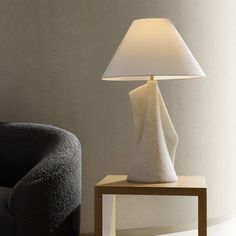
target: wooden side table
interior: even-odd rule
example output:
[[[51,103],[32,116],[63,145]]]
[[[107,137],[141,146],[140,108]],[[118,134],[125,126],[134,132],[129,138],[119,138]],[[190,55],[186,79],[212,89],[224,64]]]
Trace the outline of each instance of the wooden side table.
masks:
[[[123,175],[108,175],[95,185],[95,189],[94,208],[95,206],[94,217],[94,228],[95,236],[115,236],[115,195],[157,195],[180,196],[198,196],[198,236],[207,236],[207,189],[206,185],[205,178],[200,176],[179,176],[177,182],[173,183],[144,184],[140,183],[132,183],[127,181],[127,176]],[[107,203],[108,209],[105,209],[103,202]]]

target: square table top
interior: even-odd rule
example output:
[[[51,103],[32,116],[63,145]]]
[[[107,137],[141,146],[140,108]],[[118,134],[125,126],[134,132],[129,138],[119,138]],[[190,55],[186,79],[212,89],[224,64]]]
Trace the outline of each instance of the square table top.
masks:
[[[178,176],[178,178],[177,182],[167,183],[139,183],[131,182],[127,181],[127,175],[107,175],[100,181],[96,184],[96,186],[117,187],[154,187],[159,188],[157,187],[172,188],[206,188],[206,184],[205,177],[201,176]]]
[[[178,180],[176,182],[168,183],[139,183],[131,182],[127,181],[127,175],[107,175],[100,181],[96,184],[95,188],[105,192],[109,194],[109,193],[120,194],[157,194],[159,193],[163,195],[165,194],[168,195],[180,195],[196,195],[202,190],[206,190],[207,188],[205,177],[201,176],[178,176]]]

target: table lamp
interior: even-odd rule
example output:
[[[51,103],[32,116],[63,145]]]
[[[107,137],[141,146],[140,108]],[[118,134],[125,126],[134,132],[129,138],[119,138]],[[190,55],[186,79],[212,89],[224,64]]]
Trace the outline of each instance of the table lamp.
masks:
[[[128,175],[128,181],[134,182],[155,183],[173,182],[177,181],[177,176],[174,167],[175,155],[178,142],[178,137],[169,115],[158,86],[157,80],[178,79],[185,79],[200,78],[206,76],[170,20],[163,18],[147,18],[134,20],[105,71],[102,77],[103,80],[116,81],[147,81],[145,84],[129,92],[130,99],[133,113],[135,127],[137,135],[137,154],[133,165],[130,169]]]

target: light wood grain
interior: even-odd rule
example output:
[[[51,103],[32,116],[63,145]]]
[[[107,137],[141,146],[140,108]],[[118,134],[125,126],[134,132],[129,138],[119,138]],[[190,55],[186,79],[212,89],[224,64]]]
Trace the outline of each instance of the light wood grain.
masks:
[[[95,229],[95,236],[108,236],[106,235],[102,235],[102,206],[99,204],[102,204],[102,196],[103,194],[138,195],[159,195],[182,196],[198,196],[198,234],[200,236],[207,236],[207,188],[205,178],[201,176],[179,176],[177,182],[171,183],[154,183],[148,184],[127,182],[127,175],[108,175],[95,185],[95,219],[94,223]]]
[[[149,183],[151,184],[143,183],[136,183],[127,181],[127,175],[108,175],[105,177],[95,185],[98,187],[103,187],[107,186],[114,187],[144,187],[148,188],[152,187],[159,188],[157,187],[171,188],[175,187],[176,188],[187,188],[185,187],[192,188],[206,188],[206,184],[205,179],[203,176],[179,176],[177,182],[169,183]]]
[[[103,197],[102,216],[103,214],[103,235],[110,236],[115,236],[116,234],[116,216],[115,212],[116,208],[115,204],[116,202],[116,195],[109,194],[104,194]]]
[[[102,228],[103,223],[102,220],[102,193],[99,189],[95,188],[94,201],[94,235],[101,236],[102,236],[103,229]]]
[[[207,189],[202,189],[201,193],[198,196],[198,235],[201,236],[207,236]]]

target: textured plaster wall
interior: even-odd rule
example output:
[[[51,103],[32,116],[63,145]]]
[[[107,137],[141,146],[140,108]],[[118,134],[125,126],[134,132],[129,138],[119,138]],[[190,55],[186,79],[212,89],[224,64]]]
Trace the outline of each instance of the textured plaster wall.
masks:
[[[17,121],[49,123],[70,130],[79,136],[83,149],[83,161],[82,232],[91,232],[93,228],[93,185],[106,174],[126,174],[133,158],[134,140],[134,130],[127,92],[143,83],[136,82],[118,83],[101,81],[100,77],[133,19],[145,17],[167,17],[171,19],[206,73],[208,78],[201,80],[167,81],[160,82],[160,87],[180,139],[176,161],[176,170],[179,175],[205,175],[209,186],[208,194],[209,218],[229,215],[236,207],[236,188],[234,183],[236,178],[236,91],[236,66],[235,62],[236,48],[236,16],[235,12],[236,4],[234,0],[114,0],[39,0],[5,0],[0,2],[0,121]],[[119,229],[159,226],[171,226],[196,221],[196,215],[192,209],[196,205],[196,201],[183,198],[145,197],[126,197],[118,197],[117,223]]]

